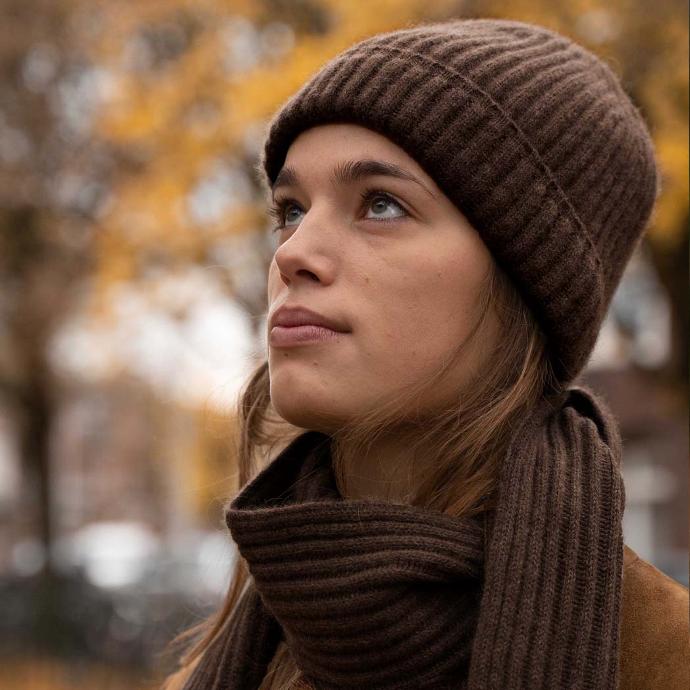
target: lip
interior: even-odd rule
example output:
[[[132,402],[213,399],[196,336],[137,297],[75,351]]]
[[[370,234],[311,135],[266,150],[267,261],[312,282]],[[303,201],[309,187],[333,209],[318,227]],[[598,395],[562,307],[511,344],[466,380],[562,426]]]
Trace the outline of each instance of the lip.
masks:
[[[278,326],[286,327],[307,326],[319,326],[337,332],[348,332],[349,329],[343,324],[337,320],[326,317],[316,312],[301,306],[293,306],[289,307],[284,305],[277,309],[270,317],[269,322],[271,328]]]
[[[325,342],[336,339],[340,336],[351,331],[341,321],[327,317],[305,307],[297,306],[292,307],[282,306],[269,317],[269,344],[274,347],[286,347],[311,343]]]

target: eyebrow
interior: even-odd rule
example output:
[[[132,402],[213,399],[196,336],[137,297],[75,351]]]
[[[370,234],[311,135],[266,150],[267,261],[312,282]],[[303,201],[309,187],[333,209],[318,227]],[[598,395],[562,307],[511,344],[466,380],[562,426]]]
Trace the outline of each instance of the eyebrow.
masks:
[[[421,187],[426,193],[435,198],[434,194],[413,174],[396,164],[369,159],[345,161],[337,165],[331,174],[330,181],[332,185],[352,183],[369,176],[386,176],[413,182]],[[299,176],[293,168],[283,166],[271,187],[271,192],[274,193],[279,186],[299,186]]]

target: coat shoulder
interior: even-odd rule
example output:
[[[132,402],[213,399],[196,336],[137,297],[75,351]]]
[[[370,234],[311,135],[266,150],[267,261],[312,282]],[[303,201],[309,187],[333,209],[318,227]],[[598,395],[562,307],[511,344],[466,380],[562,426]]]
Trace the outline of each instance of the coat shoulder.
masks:
[[[687,690],[690,686],[690,625],[689,596],[687,588],[638,556],[632,549],[625,545],[624,550],[620,661],[620,690],[652,690],[660,687],[666,690]]]

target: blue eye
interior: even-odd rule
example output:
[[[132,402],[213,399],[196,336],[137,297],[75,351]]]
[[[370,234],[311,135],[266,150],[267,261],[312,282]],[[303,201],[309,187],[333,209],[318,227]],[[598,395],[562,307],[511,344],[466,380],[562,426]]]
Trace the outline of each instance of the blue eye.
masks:
[[[293,206],[299,210],[299,208],[291,199],[281,199],[268,208],[268,212],[275,220],[277,224],[272,230],[273,233],[286,228],[289,221],[288,215],[289,216]]]
[[[395,216],[386,218],[381,218],[381,220],[391,220],[397,218],[406,216],[407,214],[404,208],[391,196],[385,193],[374,190],[368,190],[361,195],[365,202],[375,202],[370,206],[373,208],[378,205],[378,209],[385,209],[385,206],[390,205],[397,207],[403,213],[399,216]],[[385,202],[382,204],[378,203],[381,201]]]
[[[291,203],[287,203],[283,209],[283,216],[285,224],[290,222],[290,213],[294,212],[296,208],[298,215],[301,210],[295,204]],[[297,220],[297,218],[293,215],[292,221]]]

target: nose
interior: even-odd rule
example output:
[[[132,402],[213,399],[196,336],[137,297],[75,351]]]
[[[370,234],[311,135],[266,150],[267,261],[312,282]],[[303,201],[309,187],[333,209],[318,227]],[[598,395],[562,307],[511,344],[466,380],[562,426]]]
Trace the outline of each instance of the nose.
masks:
[[[282,281],[287,285],[293,285],[300,282],[316,282],[328,284],[333,281],[335,269],[334,254],[335,241],[332,230],[334,223],[328,223],[328,212],[325,208],[318,217],[313,208],[303,216],[299,224],[275,251],[274,259]]]

